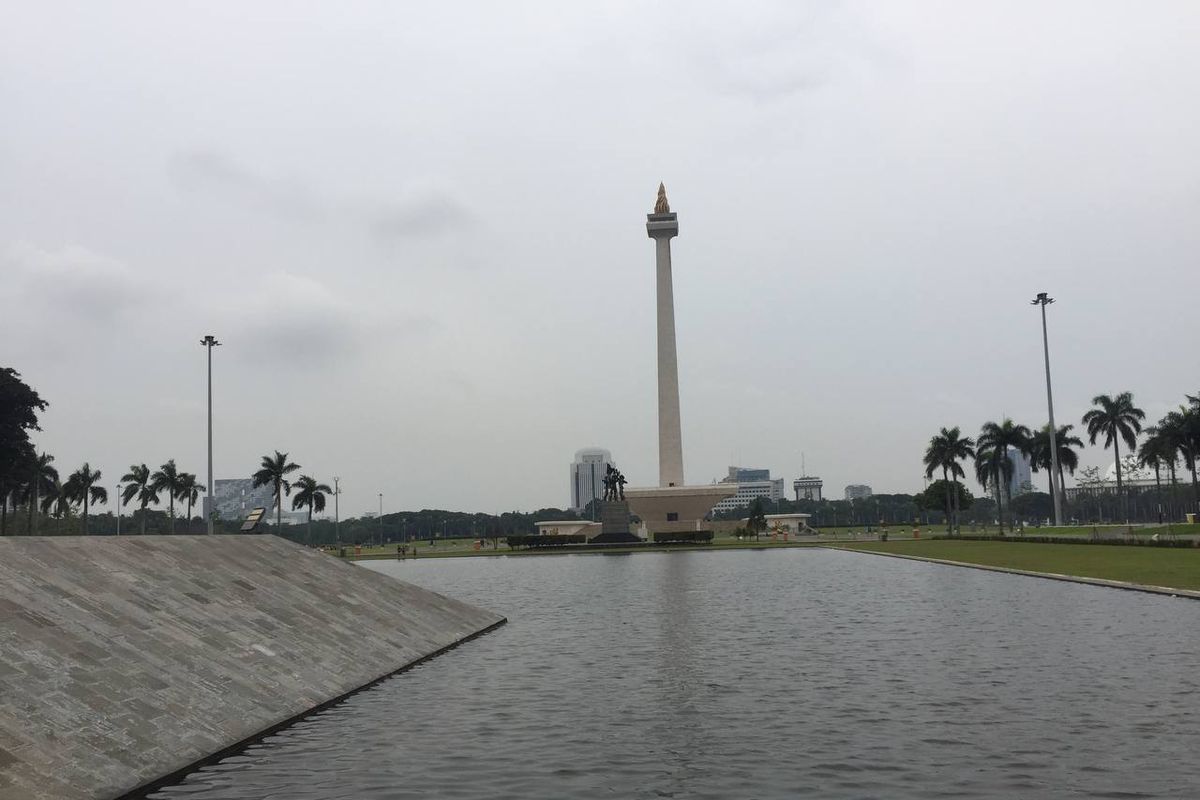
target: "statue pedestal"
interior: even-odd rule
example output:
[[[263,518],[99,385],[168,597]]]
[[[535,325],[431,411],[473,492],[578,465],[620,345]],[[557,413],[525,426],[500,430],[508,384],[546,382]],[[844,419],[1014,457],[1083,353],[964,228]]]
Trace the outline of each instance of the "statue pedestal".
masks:
[[[642,542],[639,537],[630,532],[631,516],[628,501],[601,501],[600,509],[601,533],[591,539],[589,543],[631,543]]]

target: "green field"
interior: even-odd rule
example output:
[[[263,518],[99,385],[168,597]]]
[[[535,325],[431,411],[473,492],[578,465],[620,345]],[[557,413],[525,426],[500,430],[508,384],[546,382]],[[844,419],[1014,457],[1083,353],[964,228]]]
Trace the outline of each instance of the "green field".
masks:
[[[863,550],[949,560],[982,565],[1113,580],[1180,589],[1200,590],[1200,548],[1164,548],[1103,545],[1051,544],[979,541],[922,540],[912,541],[847,543],[835,546],[849,550]]]

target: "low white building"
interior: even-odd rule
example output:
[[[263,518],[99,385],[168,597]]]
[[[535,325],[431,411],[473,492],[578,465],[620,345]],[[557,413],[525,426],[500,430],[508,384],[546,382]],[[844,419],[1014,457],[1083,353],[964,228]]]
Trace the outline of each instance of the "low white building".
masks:
[[[535,523],[536,533],[540,535],[569,535],[584,534],[588,541],[601,533],[602,527],[601,523],[582,520],[564,520],[560,521],[543,521]]]

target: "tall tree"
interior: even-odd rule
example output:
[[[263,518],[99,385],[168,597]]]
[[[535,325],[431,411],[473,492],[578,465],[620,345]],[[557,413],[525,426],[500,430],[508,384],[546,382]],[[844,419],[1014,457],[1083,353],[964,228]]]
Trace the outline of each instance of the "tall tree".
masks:
[[[1200,457],[1200,409],[1194,406],[1180,406],[1178,410],[1170,412],[1159,422],[1158,427],[1161,435],[1168,438],[1191,475],[1193,505],[1200,511],[1200,486],[1197,481],[1197,462]]]
[[[32,472],[23,490],[23,501],[28,505],[28,516],[26,532],[31,535],[35,532],[36,516],[36,508],[39,504],[42,496],[49,492],[59,480],[57,469],[52,465],[55,457],[46,453],[41,453],[36,458],[32,466]]]
[[[1078,455],[1077,450],[1083,447],[1083,441],[1072,433],[1074,425],[1058,426],[1055,438],[1058,458],[1058,476],[1050,475],[1052,483],[1056,478],[1061,489],[1064,485],[1063,470],[1073,475],[1078,467]],[[1053,466],[1050,444],[1049,425],[1047,424],[1033,434],[1030,444],[1031,469],[1036,472],[1044,469],[1049,475]]]
[[[108,497],[107,490],[99,484],[102,476],[100,470],[92,470],[89,464],[85,462],[80,468],[70,475],[64,489],[65,496],[71,501],[80,504],[82,508],[82,531],[84,535],[88,535],[88,526],[89,508],[91,504],[107,504]]]
[[[1094,445],[1100,436],[1104,436],[1104,449],[1112,447],[1114,451],[1116,470],[1117,492],[1121,496],[1123,508],[1127,508],[1122,488],[1122,475],[1120,455],[1120,441],[1124,441],[1131,452],[1136,450],[1137,436],[1141,429],[1141,420],[1145,418],[1145,412],[1134,405],[1132,393],[1127,391],[1117,394],[1114,398],[1107,395],[1097,395],[1092,402],[1096,407],[1083,414],[1082,421],[1086,427],[1090,443]]]
[[[767,528],[767,523],[764,503],[762,497],[757,497],[753,501],[750,507],[749,516],[747,522],[747,530],[755,536],[756,542],[759,537]]]
[[[19,373],[10,367],[0,368],[0,535],[5,535],[7,526],[7,512],[10,500],[24,488],[37,456],[29,437],[29,432],[39,430],[38,413],[45,410],[47,403],[41,399],[37,392],[22,381]]]
[[[197,476],[192,473],[181,473],[180,478],[180,499],[187,502],[187,521],[186,526],[189,533],[192,519],[192,508],[199,499],[199,494],[207,490],[197,482]]]
[[[66,485],[56,475],[46,487],[42,495],[40,505],[43,513],[48,513],[55,519],[60,519],[70,513],[72,501]]]
[[[269,485],[273,487],[274,499],[277,510],[277,532],[281,525],[282,498],[290,493],[290,485],[286,477],[290,473],[300,469],[300,466],[288,461],[288,454],[275,451],[274,457],[263,455],[260,469],[253,474],[253,487],[265,486]]]
[[[157,505],[159,501],[158,491],[152,484],[151,471],[145,463],[138,465],[131,465],[129,472],[122,476],[121,482],[124,486],[121,497],[122,504],[126,506],[135,499],[139,501],[140,519],[140,531],[143,536],[146,532],[147,506],[152,503]]]
[[[303,475],[293,484],[297,490],[296,494],[292,499],[292,509],[296,510],[307,506],[307,529],[309,543],[312,543],[312,518],[314,511],[319,512],[324,511],[326,503],[326,495],[333,491],[328,485],[318,482],[313,478],[307,475]]]
[[[953,491],[946,492],[947,502],[947,526],[953,530],[958,530],[959,506],[959,493],[958,478],[966,476],[958,462],[975,457],[974,443],[971,438],[961,436],[960,428],[956,426],[952,428],[942,428],[937,435],[931,438],[924,457],[927,478],[931,478],[936,470],[941,469],[944,480],[953,480]]]
[[[1161,480],[1161,467],[1169,465],[1173,467],[1176,456],[1176,450],[1171,442],[1166,438],[1162,436],[1159,428],[1153,426],[1145,428],[1146,438],[1142,441],[1137,454],[1137,465],[1154,469],[1156,488],[1156,492],[1159,510],[1159,523],[1163,523],[1163,498]]]
[[[166,492],[168,497],[170,525],[170,533],[175,534],[174,501],[181,498],[183,482],[182,481],[183,474],[179,472],[173,459],[170,459],[151,475],[150,484],[156,492]]]
[[[984,450],[990,454],[988,460],[992,465],[992,472],[997,482],[997,505],[1000,512],[1000,522],[1002,528],[1004,516],[999,493],[1003,493],[1007,504],[1011,504],[1011,488],[1013,465],[1010,459],[1010,450],[1023,454],[1029,454],[1031,433],[1027,426],[1016,424],[1009,418],[1005,418],[999,423],[987,422],[982,426],[980,434],[977,439],[977,450]],[[1012,530],[1011,513],[1008,526]],[[1000,476],[1004,478],[1000,487]]]

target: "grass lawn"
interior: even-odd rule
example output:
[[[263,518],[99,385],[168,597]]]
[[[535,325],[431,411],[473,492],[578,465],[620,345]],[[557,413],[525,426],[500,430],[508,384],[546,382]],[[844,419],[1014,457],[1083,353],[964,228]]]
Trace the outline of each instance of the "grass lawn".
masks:
[[[849,550],[866,550],[949,560],[983,565],[1097,578],[1182,589],[1200,590],[1200,548],[1163,548],[1103,545],[1043,544],[1013,542],[921,540],[915,541],[848,543],[835,546]]]

